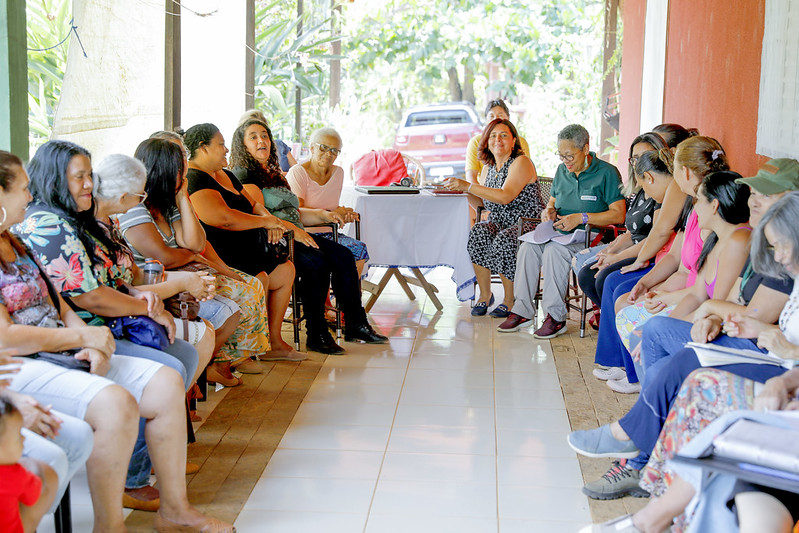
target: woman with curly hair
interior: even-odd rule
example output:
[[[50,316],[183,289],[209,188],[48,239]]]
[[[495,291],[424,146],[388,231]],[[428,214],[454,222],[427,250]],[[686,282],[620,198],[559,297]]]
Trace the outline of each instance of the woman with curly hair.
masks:
[[[334,222],[340,224],[344,221],[338,213],[321,209],[300,208],[298,197],[292,193],[277,164],[271,132],[265,122],[252,118],[239,126],[232,137],[231,168],[246,190],[265,211],[283,220],[288,229],[294,230],[295,241],[295,262],[299,279],[298,286],[302,300],[306,319],[307,349],[328,354],[340,354],[345,351],[335,341],[327,329],[325,317],[325,300],[331,285],[345,317],[345,340],[372,343],[386,343],[388,338],[374,331],[367,319],[366,313],[361,303],[357,269],[353,255],[347,248],[318,235],[308,235],[303,225]]]

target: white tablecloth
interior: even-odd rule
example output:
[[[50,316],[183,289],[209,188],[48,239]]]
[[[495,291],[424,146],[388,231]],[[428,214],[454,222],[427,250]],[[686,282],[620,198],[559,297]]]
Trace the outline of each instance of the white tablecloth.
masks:
[[[427,268],[441,266],[453,268],[452,280],[456,283],[458,299],[462,301],[473,298],[475,274],[466,247],[470,227],[468,202],[465,195],[445,195],[437,196],[423,190],[420,194],[385,194],[371,195],[362,193],[351,187],[344,187],[341,196],[341,203],[356,210],[361,216],[361,239],[367,244],[370,257],[369,265],[389,267],[412,267]],[[354,224],[345,227],[345,234],[355,237]]]

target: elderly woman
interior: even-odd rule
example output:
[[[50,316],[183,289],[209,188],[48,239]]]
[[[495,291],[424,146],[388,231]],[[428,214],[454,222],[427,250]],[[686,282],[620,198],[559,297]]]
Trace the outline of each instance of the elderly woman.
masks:
[[[285,228],[281,221],[264,210],[259,209],[256,203],[244,192],[241,184],[231,172],[223,170],[227,164],[227,151],[222,134],[213,124],[200,124],[186,130],[185,141],[190,158],[187,176],[189,198],[211,244],[225,264],[259,279],[267,292],[268,310],[268,325],[271,347],[291,360],[298,360],[302,356],[281,338],[282,321],[289,303],[294,276],[294,267],[277,243],[282,239]]]
[[[297,197],[290,190],[286,181],[274,164],[274,159],[267,159],[263,162],[256,158],[258,150],[264,150],[267,138],[271,143],[271,132],[265,123],[256,119],[250,119],[241,124],[235,131],[232,144],[231,165],[247,191],[265,211],[283,219],[287,227],[293,230],[295,239],[295,261],[299,277],[298,286],[302,300],[306,322],[307,335],[306,346],[311,350],[329,354],[340,354],[345,351],[334,340],[328,330],[324,312],[325,301],[331,284],[345,317],[345,340],[379,344],[387,342],[387,337],[376,332],[369,323],[361,302],[357,271],[352,253],[345,247],[319,235],[310,235],[304,230],[303,225],[332,222],[343,223],[344,219],[336,212],[319,209],[301,208]],[[245,141],[257,137],[259,142]]]
[[[179,373],[160,364],[144,359],[114,354],[114,340],[107,327],[87,326],[42,275],[38,266],[19,242],[8,232],[8,228],[22,221],[29,201],[28,178],[19,160],[6,152],[0,152],[0,204],[5,215],[0,227],[0,263],[3,275],[0,279],[3,297],[0,303],[0,349],[13,348],[24,354],[65,351],[63,355],[74,357],[75,363],[87,366],[87,371],[73,370],[48,362],[28,357],[9,387],[11,391],[32,396],[39,402],[86,421],[93,429],[95,445],[86,465],[94,513],[94,526],[96,531],[125,531],[122,504],[127,464],[133,450],[140,415],[146,420],[146,434],[163,501],[153,524],[158,531],[183,531],[232,532],[233,526],[204,515],[188,503],[185,484],[186,434],[184,389]],[[70,185],[75,182],[75,191],[91,190],[90,168],[85,161],[72,161],[75,156],[66,151],[59,154],[69,168]],[[92,204],[90,194],[79,198],[79,205],[89,208]],[[66,203],[76,202],[68,190],[62,200]],[[38,150],[52,151],[47,143]],[[70,246],[80,246],[76,237]],[[89,266],[79,274],[90,274]]]
[[[504,291],[504,301],[491,312],[491,317],[507,317],[514,300],[514,281],[516,264],[517,234],[516,225],[521,217],[538,217],[541,209],[540,193],[536,184],[529,184],[537,179],[535,167],[530,159],[523,154],[517,131],[511,122],[506,119],[495,119],[486,126],[482,136],[479,149],[480,157],[485,163],[477,184],[451,177],[446,182],[446,188],[469,193],[469,201],[475,207],[485,206],[490,212],[488,221],[476,223],[470,231],[467,248],[475,270],[480,296],[471,312],[472,316],[484,316],[495,300],[491,291],[491,273],[500,274]]]
[[[626,210],[625,201],[620,191],[620,175],[616,167],[598,158],[589,148],[589,136],[586,128],[573,123],[561,130],[558,135],[558,155],[563,163],[558,167],[552,184],[551,197],[541,215],[542,221],[552,221],[554,229],[568,233],[586,224],[603,225],[623,223]],[[501,332],[512,332],[529,323],[536,315],[535,300],[542,272],[546,282],[543,287],[543,304],[546,317],[541,327],[533,333],[536,338],[547,339],[566,333],[567,310],[564,299],[568,286],[568,277],[572,258],[585,244],[578,242],[564,245],[553,241],[544,244],[520,243],[516,267],[516,285],[515,300],[511,314],[497,329]]]
[[[358,220],[358,215],[350,208],[339,205],[344,176],[343,168],[333,164],[341,151],[342,140],[334,128],[322,128],[313,132],[310,139],[311,158],[299,165],[294,165],[285,176],[292,192],[298,197],[300,208],[313,209],[336,212],[346,223]],[[359,275],[362,275],[364,266],[369,257],[364,243],[348,236],[339,234],[338,242],[349,249],[355,258]],[[250,152],[262,158],[267,154],[266,145],[271,144],[268,139],[257,140],[254,136],[245,137],[244,142]],[[332,239],[333,235],[329,228],[308,228],[308,231]],[[263,143],[263,146],[255,146],[255,150],[250,149],[253,142]],[[268,153],[274,158],[274,151],[270,149]]]

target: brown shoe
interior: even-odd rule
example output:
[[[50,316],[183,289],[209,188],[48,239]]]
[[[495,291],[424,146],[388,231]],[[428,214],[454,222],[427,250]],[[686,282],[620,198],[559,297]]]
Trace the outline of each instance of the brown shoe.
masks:
[[[122,503],[124,508],[126,508],[148,512],[156,512],[160,506],[160,492],[154,487],[148,485],[144,487],[135,489],[125,489],[123,495]]]
[[[554,320],[548,313],[542,326],[532,334],[534,337],[540,339],[548,339],[556,337],[567,332],[566,321],[559,322]]]
[[[225,365],[221,363],[212,363],[206,370],[207,381],[210,383],[219,383],[227,387],[234,387],[241,384],[241,380],[230,372],[229,365]]]
[[[197,473],[200,469],[200,465],[190,462],[187,461],[186,466],[186,475],[189,475]]]

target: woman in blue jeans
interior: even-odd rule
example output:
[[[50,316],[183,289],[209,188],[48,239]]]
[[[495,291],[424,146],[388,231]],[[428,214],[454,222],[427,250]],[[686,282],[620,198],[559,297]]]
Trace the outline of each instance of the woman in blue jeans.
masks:
[[[762,321],[770,312],[759,314],[760,319],[750,316],[760,311],[754,308],[727,314],[723,322],[727,334],[716,336],[713,343],[740,348],[768,350],[779,356],[791,359],[799,358],[795,344],[799,343],[799,314],[795,313],[799,304],[799,284],[795,282],[799,269],[799,231],[794,221],[799,220],[799,192],[790,192],[774,204],[763,217],[755,231],[751,254],[754,271],[772,280],[787,275],[794,279],[792,292],[780,314],[778,325]],[[640,397],[630,412],[617,422],[593,430],[573,432],[569,437],[569,445],[579,453],[594,457],[623,457],[630,458],[625,468],[638,472],[646,463],[661,430],[670,408],[683,382],[690,373],[701,366],[693,349],[682,348],[671,356],[660,359],[652,364]],[[761,383],[786,371],[784,367],[779,366],[743,363],[718,366],[720,369]],[[751,298],[764,303],[774,290],[761,281]],[[690,323],[685,322],[681,332],[690,334]],[[679,333],[668,341],[674,343]],[[705,331],[700,324],[697,333]]]
[[[575,255],[575,269],[580,287],[593,303],[596,311],[594,316],[598,319],[604,283],[607,276],[625,266],[632,264],[650,231],[672,179],[672,171],[673,157],[662,138],[657,134],[650,132],[636,138],[631,145],[630,177],[637,185],[639,189],[629,205],[625,219],[626,232],[607,245],[589,248]]]
[[[33,202],[27,208],[24,221],[16,227],[16,232],[39,261],[54,287],[86,323],[93,326],[104,326],[110,317],[147,316],[167,329],[171,342],[164,351],[134,343],[126,339],[117,339],[115,353],[155,361],[179,372],[186,390],[191,384],[199,363],[197,350],[187,342],[174,338],[174,319],[164,308],[162,301],[153,293],[134,288],[134,263],[124,244],[95,219],[96,205],[93,193],[94,186],[90,153],[72,142],[56,140],[41,145],[28,165]],[[130,506],[154,511],[158,505],[158,491],[149,485],[150,461],[143,434],[144,421],[141,421],[140,434],[134,451],[126,487],[126,503]],[[120,200],[134,206],[142,200],[128,193]]]

